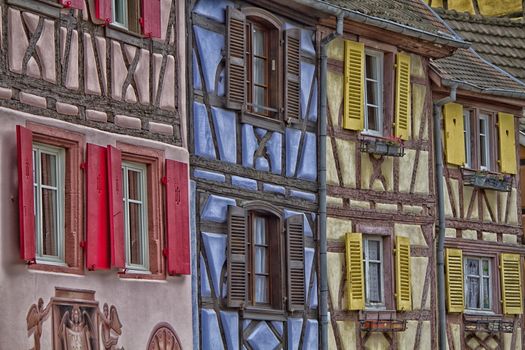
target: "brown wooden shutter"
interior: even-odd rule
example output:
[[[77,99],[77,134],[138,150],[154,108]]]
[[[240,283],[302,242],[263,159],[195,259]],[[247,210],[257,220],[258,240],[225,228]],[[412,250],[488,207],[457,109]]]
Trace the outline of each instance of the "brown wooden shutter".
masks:
[[[287,219],[286,225],[287,249],[287,273],[288,307],[289,311],[304,310],[305,298],[304,256],[304,244],[303,221],[303,214],[295,215]]]
[[[226,47],[226,104],[228,108],[235,109],[244,109],[246,101],[246,35],[245,31],[246,21],[245,15],[240,11],[232,7],[228,7],[227,12]]]
[[[284,98],[285,102],[285,119],[292,118],[298,119],[301,117],[300,110],[300,84],[301,80],[300,71],[300,43],[301,33],[300,29],[295,28],[293,29],[286,30],[285,35],[285,94]]]
[[[244,209],[233,206],[228,206],[228,242],[227,271],[228,275],[227,284],[228,288],[227,301],[229,307],[243,307],[247,298],[247,275],[246,271],[247,267],[246,236],[247,222]]]

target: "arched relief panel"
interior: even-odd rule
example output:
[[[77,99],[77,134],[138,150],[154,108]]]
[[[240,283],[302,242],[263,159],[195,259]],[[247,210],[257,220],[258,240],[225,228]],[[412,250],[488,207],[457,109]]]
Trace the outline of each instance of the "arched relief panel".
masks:
[[[158,323],[155,327],[151,334],[149,341],[148,340],[147,350],[182,350],[182,347],[175,331],[168,323]]]

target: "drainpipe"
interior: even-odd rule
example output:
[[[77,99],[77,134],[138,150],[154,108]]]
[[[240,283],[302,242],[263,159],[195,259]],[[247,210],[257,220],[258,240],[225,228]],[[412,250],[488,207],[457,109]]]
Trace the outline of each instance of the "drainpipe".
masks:
[[[445,221],[443,187],[443,163],[442,140],[441,122],[442,110],[442,106],[447,103],[454,102],[456,99],[457,84],[451,85],[450,95],[435,102],[433,107],[434,109],[433,117],[434,127],[434,145],[435,173],[438,214],[438,232],[437,255],[437,286],[438,308],[438,342],[440,350],[446,350],[447,346],[446,325],[446,309],[445,286],[444,251],[445,231]]]
[[[320,47],[321,52],[320,71],[320,104],[321,102],[319,133],[319,215],[320,263],[320,302],[321,340],[320,349],[324,350],[328,349],[328,327],[329,323],[328,308],[328,280],[327,276],[328,272],[327,263],[327,241],[326,230],[327,222],[326,196],[327,192],[326,177],[326,154],[327,132],[327,62],[328,58],[327,53],[327,47],[330,42],[343,34],[344,15],[340,11],[337,15],[336,31],[323,38]]]

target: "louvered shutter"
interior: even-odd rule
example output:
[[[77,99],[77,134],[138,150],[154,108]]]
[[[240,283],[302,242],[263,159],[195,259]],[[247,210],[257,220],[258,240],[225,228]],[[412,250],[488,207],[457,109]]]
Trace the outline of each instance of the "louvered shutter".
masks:
[[[398,236],[396,238],[396,296],[397,310],[405,311],[412,310],[411,287],[411,272],[410,249],[410,238]]]
[[[504,314],[522,314],[522,294],[521,271],[521,257],[517,254],[501,254],[500,257],[501,281],[501,285],[503,304],[503,310]]]
[[[98,19],[103,21],[107,23],[111,23],[112,21],[112,0],[95,0],[95,14],[97,18]]]
[[[247,220],[245,214],[244,209],[233,206],[228,206],[228,245],[227,270],[228,274],[227,283],[228,288],[227,301],[229,307],[241,307],[245,304],[247,297],[247,249],[246,240]],[[218,295],[221,292],[217,291]]]
[[[189,216],[188,193],[188,164],[172,160],[166,160],[166,179],[165,184],[166,188],[166,213],[167,259],[168,272],[170,275],[181,274],[190,275],[190,254],[189,231]]]
[[[501,173],[516,174],[517,171],[516,166],[516,153],[517,153],[515,141],[515,131],[514,116],[511,114],[499,112],[498,116],[499,144],[499,164]]]
[[[69,8],[79,9],[83,9],[84,5],[84,0],[60,0],[61,3],[64,7]]]
[[[111,263],[111,267],[121,268],[125,268],[125,250],[124,227],[123,187],[121,151],[114,147],[108,145],[107,152],[108,184],[108,194],[109,198],[108,202],[109,218],[110,249]]]
[[[445,145],[446,159],[447,163],[456,165],[463,166],[466,161],[465,154],[464,120],[463,107],[461,104],[453,103],[444,104],[443,113],[445,133]]]
[[[363,254],[362,233],[346,233],[346,269],[347,283],[346,287],[347,291],[348,309],[351,310],[363,310],[365,306],[365,292],[363,260]]]
[[[445,255],[447,279],[447,304],[448,312],[455,313],[461,313],[464,309],[464,290],[463,265],[462,250],[447,248]]]
[[[148,37],[159,38],[161,37],[161,30],[160,7],[160,0],[141,0],[142,8],[142,17],[140,21],[142,28],[143,35]]]
[[[107,163],[107,148],[92,144],[87,144],[86,193],[86,239],[87,269],[92,270],[110,269],[110,249],[108,207]]]
[[[300,104],[300,84],[301,80],[300,71],[300,59],[301,53],[300,48],[301,30],[296,28],[292,29],[286,30],[285,35],[285,120],[292,118],[298,119],[301,117]]]
[[[245,15],[240,11],[228,6],[227,11],[226,48],[226,103],[227,107],[233,109],[244,109],[246,101],[246,38],[245,27],[246,23]]]
[[[364,44],[351,41],[345,41],[344,82],[344,105],[343,128],[353,130],[362,130],[364,126],[364,111],[365,79],[365,51]],[[337,113],[337,111],[330,111],[333,113]]]
[[[396,59],[397,59],[396,66],[396,95],[395,102],[396,104],[395,109],[396,113],[395,118],[395,135],[404,140],[409,139],[411,127],[411,96],[410,73],[410,56],[403,53],[398,53]]]
[[[22,126],[16,125],[17,147],[18,177],[19,228],[20,250],[20,257],[27,262],[35,262],[36,255],[35,238],[34,199],[33,157],[32,144],[32,131]]]
[[[287,252],[287,269],[288,303],[288,310],[291,311],[304,310],[305,298],[305,285],[304,262],[304,232],[303,230],[304,216],[301,214],[289,217],[286,222]]]

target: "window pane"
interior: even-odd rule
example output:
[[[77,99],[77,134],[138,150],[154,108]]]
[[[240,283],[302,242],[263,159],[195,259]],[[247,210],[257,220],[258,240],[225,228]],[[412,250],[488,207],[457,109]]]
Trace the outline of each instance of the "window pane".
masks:
[[[253,51],[255,55],[264,56],[264,32],[260,31],[259,29],[255,28],[253,31]]]
[[[366,104],[378,105],[378,82],[372,81],[368,81],[366,82],[367,90],[366,95],[367,99]]]
[[[368,106],[367,109],[367,124],[368,122],[367,128],[368,130],[379,131],[378,120],[378,108],[376,107]]]
[[[479,278],[477,277],[468,277],[467,280],[467,308],[479,309],[480,307],[480,297],[479,293],[480,291],[480,287]]]
[[[488,309],[490,308],[490,282],[489,278],[484,278],[483,281],[483,288],[484,292],[483,299],[483,308]]]
[[[57,194],[56,190],[46,189],[42,189],[42,255],[54,256],[58,256],[57,223]]]
[[[376,303],[381,302],[381,288],[380,263],[369,263],[368,284],[369,282],[369,298],[368,302]]]
[[[259,84],[266,85],[266,60],[261,58],[254,57],[254,64],[253,68],[254,72],[253,74],[254,76],[253,81],[254,79],[254,83]]]
[[[126,24],[126,17],[127,0],[114,0],[115,21],[116,22],[122,24]]]
[[[261,244],[265,245],[267,244],[266,233],[266,219],[262,217],[255,217],[255,244]]]
[[[466,270],[467,275],[473,275],[478,276],[479,274],[479,260],[475,259],[467,259],[467,272]]]
[[[142,229],[142,217],[141,213],[142,209],[142,205],[134,203],[129,203],[129,238],[130,242],[129,247],[130,251],[129,254],[130,264],[142,265],[144,263],[142,257],[143,246],[142,237],[143,234]]]
[[[377,80],[378,78],[378,66],[378,58],[374,56],[368,55],[366,55],[366,78]]]
[[[269,288],[268,277],[264,276],[256,276],[255,285],[255,302],[258,303],[268,303],[269,301]]]
[[[379,241],[369,240],[368,243],[368,256],[369,260],[380,260],[380,251],[379,253],[380,247],[380,243]]]
[[[132,200],[141,200],[141,186],[142,184],[141,173],[133,170],[128,170],[128,178],[129,196],[128,198]]]
[[[482,260],[482,272],[483,276],[489,276],[489,261],[487,260]]]
[[[56,169],[57,169],[56,162],[56,156],[51,154],[47,154],[42,152],[41,155],[41,167],[40,165],[41,173],[41,185],[56,187],[57,182],[57,178]]]
[[[259,273],[263,274],[268,273],[267,268],[267,255],[268,253],[267,248],[263,247],[255,247],[255,273]]]
[[[256,107],[259,106],[265,106],[265,99],[266,89],[262,87],[254,86],[254,98],[253,100],[254,106],[253,108],[254,112],[261,112],[259,113],[265,112],[263,108]]]

